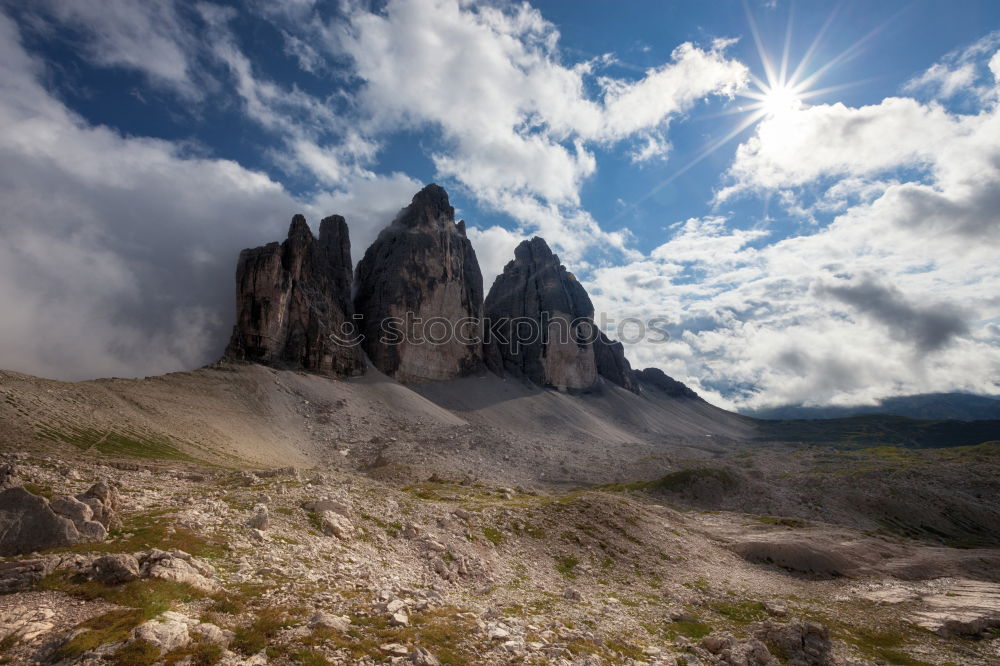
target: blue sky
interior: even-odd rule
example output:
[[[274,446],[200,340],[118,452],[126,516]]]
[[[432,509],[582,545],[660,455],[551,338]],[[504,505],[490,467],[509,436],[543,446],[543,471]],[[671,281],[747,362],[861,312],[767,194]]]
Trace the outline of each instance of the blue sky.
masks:
[[[1,119],[0,306],[9,316],[0,325],[0,366],[58,378],[146,375],[194,367],[219,357],[232,319],[232,271],[239,248],[281,238],[292,214],[347,216],[357,259],[381,227],[427,181],[444,185],[469,226],[488,286],[522,238],[542,234],[586,285],[614,335],[624,336],[634,366],[658,366],[726,407],[866,403],[889,395],[952,390],[1000,393],[1000,271],[995,260],[1000,233],[1000,123],[997,108],[1000,67],[1000,5],[994,2],[541,2],[530,4],[413,0],[405,2],[143,2],[119,0],[0,2]],[[657,345],[617,326],[625,317],[668,319],[673,340]]]

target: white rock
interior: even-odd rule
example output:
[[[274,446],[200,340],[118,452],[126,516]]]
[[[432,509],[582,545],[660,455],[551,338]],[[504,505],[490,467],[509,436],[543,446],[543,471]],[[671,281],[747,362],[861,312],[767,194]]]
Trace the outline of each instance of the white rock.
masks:
[[[488,636],[493,640],[507,640],[510,636],[510,632],[506,629],[497,625],[490,625],[488,628]]]
[[[406,656],[409,652],[408,648],[404,645],[397,643],[389,643],[379,646],[382,651],[394,656]]]
[[[185,647],[191,642],[187,623],[172,619],[166,619],[162,620],[158,618],[146,622],[133,630],[133,638],[137,640],[145,640],[159,649],[161,654]]]
[[[389,614],[393,614],[402,609],[406,607],[406,603],[399,599],[393,599],[385,604],[385,609]]]
[[[320,514],[320,523],[323,532],[329,536],[335,536],[341,540],[349,540],[353,537],[354,527],[350,520],[342,515],[331,511],[325,511]]]
[[[327,628],[334,629],[342,633],[349,630],[351,623],[350,617],[344,616],[338,616],[323,612],[319,612],[310,617],[308,624],[312,628]]]

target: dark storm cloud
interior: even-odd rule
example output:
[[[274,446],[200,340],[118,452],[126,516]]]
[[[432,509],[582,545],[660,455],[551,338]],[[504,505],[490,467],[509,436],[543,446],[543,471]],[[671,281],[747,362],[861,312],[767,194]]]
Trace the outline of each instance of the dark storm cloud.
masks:
[[[965,313],[958,307],[946,303],[923,306],[911,304],[898,289],[884,285],[869,277],[855,284],[845,285],[819,285],[817,292],[834,298],[887,327],[895,338],[910,341],[923,351],[933,351],[943,348],[957,336],[969,334],[969,328]]]

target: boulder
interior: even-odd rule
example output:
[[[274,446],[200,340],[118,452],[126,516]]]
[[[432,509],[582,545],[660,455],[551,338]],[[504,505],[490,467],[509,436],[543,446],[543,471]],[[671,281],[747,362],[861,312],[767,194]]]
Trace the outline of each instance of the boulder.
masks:
[[[132,635],[134,640],[143,640],[153,645],[163,654],[185,647],[192,641],[189,632],[189,622],[184,621],[186,618],[175,613],[168,612],[135,628]]]
[[[108,585],[117,585],[138,579],[140,575],[140,566],[138,561],[133,555],[125,553],[105,555],[99,558],[93,563],[93,572],[94,578]]]
[[[0,562],[0,594],[8,594],[26,589],[43,578],[49,573],[50,563],[45,560],[16,560],[7,562]]]
[[[255,508],[255,512],[247,522],[248,527],[255,530],[268,530],[270,519],[269,512],[266,505],[259,505]]]
[[[495,280],[485,300],[484,310],[489,327],[487,337],[487,358],[495,372],[523,377],[539,385],[573,391],[588,391],[597,387],[601,376],[613,383],[633,391],[639,388],[620,343],[612,341],[598,329],[594,321],[594,307],[583,285],[562,264],[543,239],[536,237],[520,244],[515,250],[515,257]]]
[[[76,500],[87,505],[92,511],[92,521],[99,523],[107,530],[121,528],[121,521],[118,515],[118,510],[120,501],[116,490],[105,481],[98,481],[85,492],[76,496]]]
[[[69,546],[85,540],[73,521],[54,512],[45,498],[37,496],[19,486],[0,491],[0,556],[12,556],[50,548]]]
[[[349,516],[350,509],[349,505],[342,501],[334,499],[327,499],[308,501],[303,504],[303,508],[307,511],[315,513],[332,512],[337,513],[346,517]]]
[[[756,638],[770,645],[775,645],[779,647],[789,666],[832,666],[837,662],[834,657],[828,627],[818,623],[796,620],[786,623],[780,623],[768,620],[758,626],[754,632]]]
[[[323,533],[329,536],[335,536],[341,540],[349,540],[353,537],[354,527],[350,520],[344,516],[330,511],[325,511],[319,514],[320,525]]]
[[[348,229],[343,216],[326,217],[320,224],[318,239],[314,237],[304,217],[297,214],[292,220],[286,241],[241,251],[236,273],[237,293],[237,321],[224,358],[231,360],[256,362],[277,367],[298,368],[339,376],[363,375],[366,365],[354,325],[354,309],[351,301],[352,267]]]
[[[219,584],[211,578],[212,570],[210,566],[195,559],[185,553],[175,552],[167,553],[158,549],[153,549],[141,557],[141,573],[142,577],[161,579],[186,584],[194,588],[210,594],[217,592],[221,589]]]
[[[346,632],[350,629],[351,621],[349,617],[345,616],[337,616],[329,613],[319,612],[310,617],[308,622],[309,628],[317,628],[332,629],[342,633]]]
[[[455,223],[453,208],[444,189],[432,184],[420,191],[367,250],[356,271],[357,294],[354,302],[357,313],[362,317],[365,352],[378,370],[403,382],[417,382],[452,379],[476,373],[484,367],[482,341],[483,283],[477,257],[465,232],[464,222]]]
[[[87,504],[73,497],[65,496],[50,502],[50,508],[58,515],[68,518],[75,523],[91,521],[94,515],[92,508]]]
[[[18,476],[16,467],[14,463],[2,463],[0,466],[0,490],[22,485],[21,481]]]

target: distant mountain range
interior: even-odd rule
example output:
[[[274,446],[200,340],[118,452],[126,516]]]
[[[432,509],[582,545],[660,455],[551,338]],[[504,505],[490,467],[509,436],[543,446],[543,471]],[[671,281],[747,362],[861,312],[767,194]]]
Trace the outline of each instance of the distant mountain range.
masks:
[[[1000,398],[964,393],[952,392],[948,393],[934,393],[886,398],[876,405],[814,407],[798,405],[789,405],[761,410],[743,411],[743,414],[762,419],[829,419],[876,414],[900,416],[918,419],[940,420],[944,419],[968,421],[977,420],[1000,420]]]

